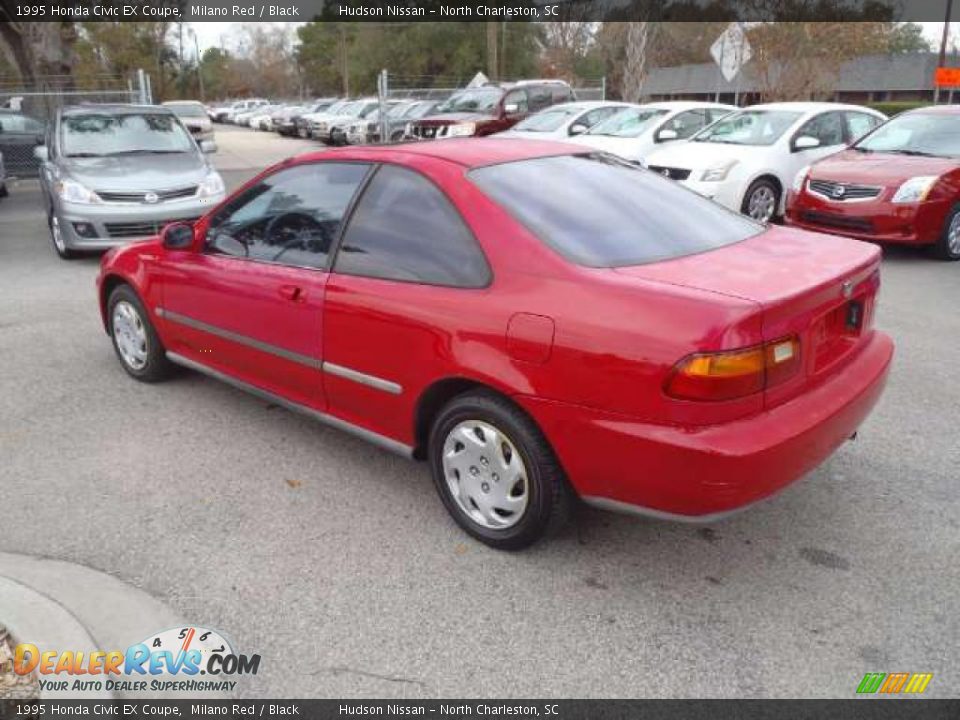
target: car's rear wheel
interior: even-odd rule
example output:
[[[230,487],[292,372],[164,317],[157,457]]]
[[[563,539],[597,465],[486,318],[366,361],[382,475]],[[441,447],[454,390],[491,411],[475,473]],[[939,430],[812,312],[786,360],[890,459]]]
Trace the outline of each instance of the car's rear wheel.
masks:
[[[131,287],[125,284],[120,285],[111,292],[107,306],[107,316],[110,333],[116,353],[125,371],[135,379],[146,382],[155,382],[166,378],[174,367],[166,357],[164,348],[155,330],[143,305]]]
[[[77,253],[68,248],[60,220],[52,210],[48,213],[48,226],[51,239],[51,243],[55,251],[60,258],[66,260],[77,258]]]
[[[780,189],[770,179],[760,178],[752,183],[745,194],[740,211],[755,220],[766,223],[771,222],[776,216],[780,202]]]
[[[9,192],[5,183],[1,183],[3,184],[0,184],[0,198],[3,198],[8,196]]]
[[[941,235],[934,247],[934,252],[938,258],[950,261],[956,261],[960,260],[960,205],[955,205],[947,215]]]
[[[300,126],[297,130],[297,135],[302,139],[308,139],[310,136],[308,129],[304,126]]]
[[[551,447],[535,423],[524,413],[505,399],[489,392],[471,392],[454,398],[441,411],[434,422],[429,442],[429,456],[433,478],[444,505],[459,525],[474,537],[494,548],[512,550],[524,548],[562,526],[570,515],[573,497],[562,469]]]

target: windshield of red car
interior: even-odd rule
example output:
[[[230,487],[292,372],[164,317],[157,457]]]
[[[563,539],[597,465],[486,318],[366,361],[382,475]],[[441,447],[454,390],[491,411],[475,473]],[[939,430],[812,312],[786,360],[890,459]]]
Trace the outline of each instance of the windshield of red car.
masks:
[[[604,153],[538,158],[483,167],[470,172],[469,177],[480,189],[547,244],[574,263],[592,267],[615,267],[645,264],[703,252],[736,243],[764,231],[763,226],[691,191],[673,181]]]
[[[960,116],[951,114],[917,113],[909,113],[895,117],[855,144],[853,148],[860,151],[915,155],[927,155],[947,157],[960,157]]]

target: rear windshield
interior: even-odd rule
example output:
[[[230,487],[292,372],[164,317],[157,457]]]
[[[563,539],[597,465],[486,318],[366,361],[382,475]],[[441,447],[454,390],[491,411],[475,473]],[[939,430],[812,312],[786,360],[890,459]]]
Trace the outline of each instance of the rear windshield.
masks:
[[[572,262],[589,267],[617,267],[643,264],[686,256],[730,245],[762,232],[763,226],[698,195],[659,175],[604,154],[539,158],[478,168],[469,173],[471,180],[484,192],[546,243]]]

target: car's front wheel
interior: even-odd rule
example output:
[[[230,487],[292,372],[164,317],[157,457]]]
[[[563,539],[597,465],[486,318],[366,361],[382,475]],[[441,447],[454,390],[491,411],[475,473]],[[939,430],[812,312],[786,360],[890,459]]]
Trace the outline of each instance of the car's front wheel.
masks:
[[[107,306],[107,315],[110,333],[114,348],[124,370],[135,379],[146,382],[155,382],[166,378],[174,367],[166,357],[165,350],[156,332],[142,303],[130,286],[121,284],[111,292]]]
[[[436,417],[429,441],[429,457],[433,478],[444,505],[459,525],[474,537],[494,548],[512,550],[524,548],[563,525],[571,512],[573,497],[562,469],[551,447],[535,423],[522,411],[505,399],[489,392],[471,392],[454,398]]]
[[[740,211],[755,220],[765,223],[771,222],[776,216],[780,202],[780,190],[770,179],[760,178],[752,183],[745,194]]]
[[[934,247],[934,252],[936,256],[942,259],[952,261],[956,261],[960,260],[960,205],[956,205],[951,210],[946,217],[941,235]]]
[[[5,183],[0,183],[0,198],[3,198],[8,196],[9,192]]]
[[[77,257],[76,252],[70,249],[67,245],[61,222],[55,213],[51,210],[48,214],[48,226],[52,245],[56,253],[61,259],[68,260]]]

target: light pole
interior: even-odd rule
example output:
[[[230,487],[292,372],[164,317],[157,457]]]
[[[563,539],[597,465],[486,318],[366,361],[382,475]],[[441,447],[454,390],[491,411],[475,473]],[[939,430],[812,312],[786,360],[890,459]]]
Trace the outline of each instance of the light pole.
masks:
[[[938,67],[944,67],[946,60],[946,49],[949,36],[950,24],[950,19],[953,0],[947,0],[946,5],[945,20],[944,22],[939,54],[938,63]],[[939,102],[940,88],[939,84],[935,85],[934,100],[935,104]]]
[[[200,98],[201,103],[205,101],[205,93],[203,77],[201,57],[199,47],[198,38],[195,31],[191,26],[190,31],[193,37],[195,48],[197,66],[197,70]]]

